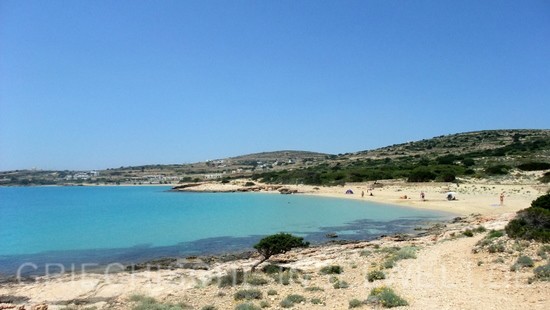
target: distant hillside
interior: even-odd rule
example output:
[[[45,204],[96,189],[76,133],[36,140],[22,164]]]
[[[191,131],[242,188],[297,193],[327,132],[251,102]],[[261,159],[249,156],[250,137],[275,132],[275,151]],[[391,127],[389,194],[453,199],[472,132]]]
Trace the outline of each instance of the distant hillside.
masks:
[[[171,183],[211,180],[225,181],[236,178],[250,177],[269,183],[281,183],[327,185],[343,184],[347,182],[361,182],[385,179],[406,179],[410,181],[454,181],[458,178],[470,177],[489,178],[498,178],[529,171],[538,171],[546,174],[546,183],[550,177],[550,130],[490,130],[449,135],[389,146],[373,150],[335,155],[301,151],[288,151],[265,152],[190,164],[154,165],[115,168],[99,171],[40,171],[28,170],[0,172],[0,185],[84,184],[148,184]]]
[[[281,162],[300,161],[304,162],[322,160],[327,158],[330,154],[318,153],[314,152],[300,151],[285,150],[283,151],[265,152],[243,155],[226,159],[227,161],[236,162],[259,161],[265,161],[272,162],[277,161]]]
[[[453,182],[461,177],[494,178],[502,178],[516,171],[518,176],[527,171],[539,171],[546,172],[545,177],[540,180],[548,183],[550,164],[550,130],[491,130],[450,135],[390,146],[374,150],[343,154],[335,156],[316,166],[296,170],[279,172],[275,171],[254,175],[253,178],[269,183],[300,183],[316,185],[335,185],[350,182],[361,182],[385,179],[406,179],[412,182],[438,181]]]
[[[486,131],[479,131],[440,136],[429,139],[425,139],[418,141],[399,144],[385,147],[374,150],[358,152],[346,157],[349,158],[364,158],[386,156],[392,157],[405,155],[412,156],[418,155],[423,156],[440,156],[446,154],[464,154],[499,149],[504,146],[516,143],[521,143],[525,146],[534,143],[546,143],[550,138],[550,130],[488,130]]]

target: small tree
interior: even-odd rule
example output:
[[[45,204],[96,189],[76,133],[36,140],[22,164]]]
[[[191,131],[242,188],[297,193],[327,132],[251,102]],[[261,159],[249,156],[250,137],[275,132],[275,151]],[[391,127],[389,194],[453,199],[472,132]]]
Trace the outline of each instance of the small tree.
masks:
[[[263,257],[262,260],[257,263],[252,267],[252,271],[254,271],[256,267],[267,260],[272,256],[277,254],[281,254],[285,253],[293,248],[300,247],[308,247],[310,242],[304,242],[302,237],[297,237],[287,233],[279,233],[272,235],[268,236],[260,240],[254,247]]]

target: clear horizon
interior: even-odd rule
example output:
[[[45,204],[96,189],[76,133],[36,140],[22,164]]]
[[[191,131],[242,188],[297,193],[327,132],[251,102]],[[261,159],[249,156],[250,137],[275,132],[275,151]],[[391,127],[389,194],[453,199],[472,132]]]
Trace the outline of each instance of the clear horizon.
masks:
[[[0,171],[35,168],[49,170],[89,170],[153,164],[180,164],[268,151],[297,150],[335,154],[360,151],[448,134],[493,129],[550,129],[550,4],[546,1],[352,1],[340,2],[318,1],[122,1],[64,2],[23,1],[5,0],[0,6]]]

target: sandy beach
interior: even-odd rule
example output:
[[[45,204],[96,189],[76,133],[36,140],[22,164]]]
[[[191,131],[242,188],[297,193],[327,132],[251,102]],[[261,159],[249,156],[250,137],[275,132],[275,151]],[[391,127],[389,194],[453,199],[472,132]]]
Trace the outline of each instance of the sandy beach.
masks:
[[[258,289],[262,299],[249,301],[257,306],[261,303],[269,309],[282,309],[281,302],[289,294],[300,294],[305,300],[294,305],[292,309],[348,309],[350,300],[366,300],[372,288],[384,285],[392,288],[410,304],[403,309],[547,309],[550,305],[550,282],[536,281],[530,284],[529,278],[533,276],[533,268],[545,264],[546,260],[539,255],[542,244],[532,243],[519,247],[516,242],[503,237],[497,239],[506,245],[506,251],[492,254],[485,249],[473,251],[490,229],[502,229],[518,210],[528,207],[533,199],[547,192],[549,188],[531,181],[518,184],[492,184],[485,182],[464,182],[459,185],[447,183],[411,183],[383,181],[376,184],[348,184],[343,187],[283,186],[302,194],[351,199],[361,199],[380,203],[451,212],[460,217],[451,223],[428,228],[422,236],[413,238],[385,237],[374,241],[345,244],[331,244],[305,249],[298,249],[270,260],[290,269],[290,281],[286,283],[279,278],[260,273],[254,276],[267,280],[265,285],[255,286],[247,283],[220,288],[215,279],[237,269],[249,270],[259,257],[226,262],[216,261],[203,264],[206,268],[187,269],[181,268],[153,271],[122,272],[113,274],[66,274],[54,277],[43,277],[24,283],[0,283],[1,309],[12,309],[17,306],[21,309],[47,305],[48,309],[130,309],[137,304],[132,298],[136,294],[155,298],[159,302],[184,304],[195,310],[210,305],[220,309],[233,309],[244,301],[236,301],[233,294],[243,289]],[[366,278],[370,271],[380,269],[388,255],[385,249],[415,247],[417,258],[398,261],[392,269],[382,269],[387,278],[369,283]],[[209,183],[193,187],[192,191],[237,191],[243,187],[244,180],[231,184]],[[529,255],[535,263],[535,267],[509,271],[511,267],[520,255]],[[343,273],[335,275],[320,274],[321,267],[335,265],[343,267]],[[465,237],[463,231],[480,227],[485,227],[485,232],[476,233],[473,237]],[[202,263],[199,258],[181,258],[180,263]],[[279,190],[266,185],[256,184],[263,191],[273,193]],[[447,201],[445,195],[449,191],[456,192],[457,201]],[[505,192],[504,205],[500,205],[499,194]],[[335,288],[335,283],[345,283],[347,287]],[[363,304],[361,308],[369,309],[376,306]],[[425,201],[420,198],[420,192],[425,192]],[[350,188],[354,194],[344,194]]]

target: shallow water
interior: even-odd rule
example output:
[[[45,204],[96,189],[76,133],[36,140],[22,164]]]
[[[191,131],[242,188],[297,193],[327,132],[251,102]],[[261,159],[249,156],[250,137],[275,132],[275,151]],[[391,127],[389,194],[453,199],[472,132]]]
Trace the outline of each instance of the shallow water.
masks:
[[[191,193],[169,192],[169,187],[5,187],[0,189],[0,273],[10,273],[23,262],[31,262],[38,265],[46,263],[78,264],[87,263],[133,262],[167,256],[201,255],[248,249],[263,236],[283,231],[303,236],[310,242],[324,242],[326,232],[334,232],[345,240],[369,239],[385,234],[406,231],[422,222],[448,218],[448,214],[402,207],[377,204],[362,201],[305,196],[256,193]]]

